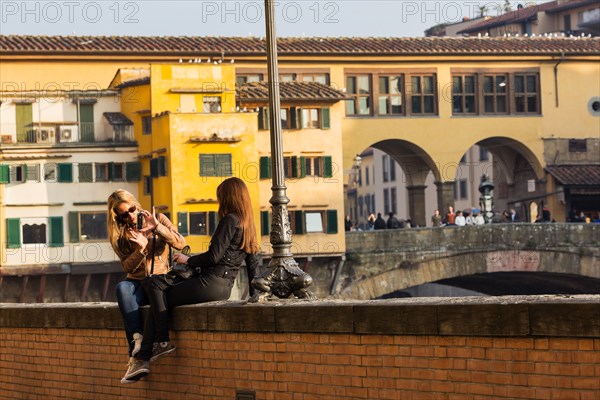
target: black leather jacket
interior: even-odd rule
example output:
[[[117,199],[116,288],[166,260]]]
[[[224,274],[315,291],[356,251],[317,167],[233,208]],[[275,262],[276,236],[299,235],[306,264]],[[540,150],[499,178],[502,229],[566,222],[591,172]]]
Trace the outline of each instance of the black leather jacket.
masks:
[[[219,275],[226,271],[233,279],[237,276],[239,269],[245,260],[249,282],[260,273],[259,259],[258,254],[247,254],[240,248],[243,237],[243,229],[239,226],[240,222],[237,214],[228,214],[221,219],[212,238],[208,251],[188,258],[188,265],[194,268],[200,267],[201,271],[215,271]],[[249,294],[253,294],[254,290],[251,285]]]

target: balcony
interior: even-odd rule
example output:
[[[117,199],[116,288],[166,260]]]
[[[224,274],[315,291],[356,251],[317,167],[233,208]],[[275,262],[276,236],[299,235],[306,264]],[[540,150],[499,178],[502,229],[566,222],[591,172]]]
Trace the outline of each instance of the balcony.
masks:
[[[134,143],[133,125],[111,125],[105,122],[97,123],[73,123],[35,122],[26,126],[7,123],[0,124],[0,145],[15,144],[62,145],[75,144],[131,143]]]

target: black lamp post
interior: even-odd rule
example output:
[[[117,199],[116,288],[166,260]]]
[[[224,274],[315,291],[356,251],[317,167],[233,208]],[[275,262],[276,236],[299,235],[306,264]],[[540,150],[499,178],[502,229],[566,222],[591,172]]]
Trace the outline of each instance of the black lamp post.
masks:
[[[289,200],[286,194],[280,112],[280,104],[276,33],[275,24],[275,5],[273,0],[265,0],[268,77],[271,151],[272,161],[272,196],[270,200],[272,207],[272,220],[270,236],[270,241],[273,248],[272,258],[266,270],[260,276],[253,279],[252,285],[261,292],[252,298],[251,302],[258,302],[266,300],[274,295],[280,298],[288,298],[293,294],[299,298],[312,299],[316,297],[306,288],[312,283],[312,278],[298,266],[291,253],[292,235],[287,206]]]

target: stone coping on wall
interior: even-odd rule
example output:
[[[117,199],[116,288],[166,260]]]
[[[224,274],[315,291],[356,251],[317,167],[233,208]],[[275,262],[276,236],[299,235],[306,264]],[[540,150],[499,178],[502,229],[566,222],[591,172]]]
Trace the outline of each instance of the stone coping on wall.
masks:
[[[600,295],[543,295],[535,296],[469,297],[453,298],[411,298],[363,301],[341,300],[320,300],[312,301],[279,299],[257,304],[229,301],[177,307],[173,312],[172,330],[189,331],[285,333],[318,333],[407,335],[550,337],[600,338]],[[62,303],[28,304],[0,303],[0,328],[9,327],[24,328],[123,329],[117,303]]]

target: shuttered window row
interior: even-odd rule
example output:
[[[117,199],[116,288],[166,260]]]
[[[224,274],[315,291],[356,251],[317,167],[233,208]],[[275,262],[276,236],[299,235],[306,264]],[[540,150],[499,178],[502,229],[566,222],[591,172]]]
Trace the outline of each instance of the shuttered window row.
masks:
[[[39,182],[44,181],[49,182],[70,183],[74,182],[74,166],[78,169],[79,182],[104,182],[111,181],[120,182],[124,181],[131,182],[136,182],[141,180],[141,164],[138,162],[132,162],[120,163],[111,162],[107,163],[45,163],[41,169],[39,164],[0,164],[0,183],[33,182]]]
[[[333,175],[333,165],[331,156],[314,157],[296,156],[289,157],[284,157],[284,172],[285,178],[303,178],[307,176],[318,176],[326,178],[331,178]],[[270,179],[272,176],[272,162],[271,157],[265,156],[260,158],[259,165],[260,179]]]
[[[280,108],[280,117],[282,129],[298,130],[303,129],[330,129],[331,125],[330,120],[330,108],[307,108],[291,107],[289,108]],[[258,130],[270,130],[270,122],[269,107],[264,107],[259,109],[258,116]]]
[[[289,211],[289,219],[293,234],[321,233],[334,234],[338,234],[338,217],[337,210],[334,209],[330,210],[299,210]],[[269,235],[270,231],[270,213],[267,211],[261,211],[261,236]]]
[[[50,217],[44,218],[48,223],[41,223],[29,224],[27,219],[23,220],[16,218],[6,218],[7,248],[19,248],[24,244],[46,244],[50,247],[64,247],[63,217],[57,217]]]

